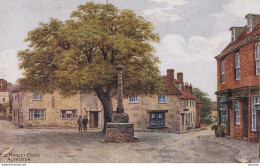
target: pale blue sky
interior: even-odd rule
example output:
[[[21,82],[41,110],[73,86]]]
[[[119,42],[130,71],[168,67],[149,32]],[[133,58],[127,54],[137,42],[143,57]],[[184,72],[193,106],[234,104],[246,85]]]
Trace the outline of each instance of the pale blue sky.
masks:
[[[121,9],[129,8],[133,10],[139,15],[143,16],[155,25],[155,32],[158,33],[161,39],[161,43],[154,45],[156,49],[155,55],[159,57],[162,63],[159,65],[162,74],[166,73],[167,68],[171,68],[175,69],[175,73],[180,72],[184,72],[184,80],[208,93],[212,100],[216,100],[215,94],[217,83],[216,85],[217,76],[215,56],[219,54],[230,41],[230,35],[229,28],[232,26],[243,26],[247,23],[244,17],[247,13],[255,13],[260,14],[260,0],[164,0],[110,0],[108,1]],[[18,61],[16,55],[19,50],[27,48],[27,43],[22,42],[27,37],[27,32],[37,27],[39,22],[48,22],[49,18],[52,17],[64,20],[68,18],[71,12],[76,9],[78,5],[83,4],[89,0],[0,0],[0,78],[4,78],[13,83],[21,76],[21,71],[18,71]],[[106,0],[94,0],[94,2],[101,3],[106,3]]]

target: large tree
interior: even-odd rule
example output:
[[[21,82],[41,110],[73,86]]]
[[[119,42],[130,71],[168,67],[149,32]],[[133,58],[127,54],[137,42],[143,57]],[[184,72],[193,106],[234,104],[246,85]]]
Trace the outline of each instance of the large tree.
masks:
[[[200,113],[201,119],[202,121],[207,118],[207,114],[208,115],[211,113],[212,109],[212,102],[210,98],[208,98],[208,94],[204,92],[203,92],[198,88],[193,88],[193,90],[192,90],[194,95],[202,102],[200,109]]]
[[[63,22],[56,19],[51,18],[49,23],[40,23],[39,27],[29,32],[26,41],[30,43],[27,50],[19,51],[18,55],[20,62],[20,67],[24,72],[24,78],[18,80],[24,89],[43,93],[53,93],[56,89],[64,96],[68,96],[80,93],[84,93],[95,92],[103,105],[105,123],[111,121],[111,116],[113,111],[111,98],[116,94],[117,86],[117,75],[115,67],[120,64],[124,66],[123,78],[124,82],[124,95],[135,94],[142,94],[149,95],[159,93],[163,90],[164,85],[160,76],[158,67],[159,59],[153,55],[154,49],[151,44],[153,42],[159,42],[159,38],[157,34],[153,33],[153,25],[142,17],[136,15],[132,10],[120,10],[111,4],[105,5],[88,2],[84,5],[78,6],[77,10],[72,12],[70,19]]]

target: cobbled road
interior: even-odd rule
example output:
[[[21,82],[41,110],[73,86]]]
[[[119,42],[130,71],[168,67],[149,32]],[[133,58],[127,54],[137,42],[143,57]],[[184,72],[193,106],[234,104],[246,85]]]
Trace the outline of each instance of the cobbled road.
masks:
[[[182,163],[193,163],[202,162],[211,163],[215,162],[219,163],[228,162],[237,162],[235,158],[238,154],[238,150],[232,148],[232,147],[210,141],[201,138],[214,136],[212,130],[204,130],[182,134],[166,133],[144,132],[136,132],[135,136],[139,138],[141,142],[129,143],[102,143],[100,140],[104,137],[99,131],[91,131],[84,133],[78,133],[76,129],[64,129],[60,128],[46,129],[37,129],[17,128],[10,122],[0,120],[0,147],[11,147],[10,151],[7,155],[0,158],[0,162],[16,162],[20,163],[29,162],[37,163],[42,162],[48,162],[61,163],[65,162],[86,163],[111,163],[109,162],[138,163],[142,162],[149,163],[153,162]]]

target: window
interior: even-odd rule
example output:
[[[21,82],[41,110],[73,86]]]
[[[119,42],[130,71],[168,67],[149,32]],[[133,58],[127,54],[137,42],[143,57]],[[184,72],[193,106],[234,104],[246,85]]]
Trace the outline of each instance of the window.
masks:
[[[226,125],[226,112],[227,111],[221,110],[220,114],[221,112],[221,125]]]
[[[16,94],[14,96],[14,101],[18,101],[19,96],[20,95]]]
[[[188,106],[189,100],[187,98],[186,103],[187,101],[186,105]]]
[[[247,19],[248,27],[248,32],[251,32],[252,30],[252,17],[248,17]]]
[[[190,106],[193,106],[191,105],[192,101],[193,100],[190,100]]]
[[[221,125],[226,125],[226,104],[225,103],[221,103],[220,101],[219,105],[220,113],[220,121]]]
[[[196,105],[195,104],[195,101],[193,99],[192,101],[192,106]]]
[[[45,112],[46,112],[45,109],[30,109],[29,112],[30,119],[42,119],[46,117]]]
[[[255,48],[255,66],[256,64],[255,68],[256,66],[256,75],[259,75],[259,45],[256,45]]]
[[[224,84],[225,80],[225,65],[224,67],[225,63],[224,65],[224,60],[222,60],[221,63],[221,83]]]
[[[138,96],[129,96],[129,103],[137,103],[138,101]]]
[[[158,98],[158,103],[166,103],[166,95],[159,95]]]
[[[195,121],[195,112],[193,112],[193,121]]]
[[[255,104],[259,103],[260,101],[259,99],[260,97],[252,97],[252,103],[251,101],[252,105],[252,109],[251,107],[252,113],[252,125],[251,123],[252,127],[252,131],[256,131],[256,111]]]
[[[5,102],[5,98],[3,98],[2,101]]]
[[[42,100],[42,95],[38,93],[34,92],[33,93],[33,100]]]
[[[150,127],[164,127],[165,125],[165,121],[164,117],[165,117],[164,113],[160,112],[152,112],[154,113],[150,113]]]
[[[235,71],[236,75],[236,80],[239,80],[240,78],[240,58],[239,53],[236,53],[235,56],[235,69],[236,73]]]
[[[76,118],[76,110],[61,110],[61,118],[63,119],[67,119]]]
[[[235,29],[233,28],[231,33],[232,33],[231,37],[231,41],[234,42],[235,40]]]
[[[239,112],[240,114],[239,105],[239,101],[237,100],[235,100],[235,112],[236,120],[236,124],[240,124],[240,117]]]

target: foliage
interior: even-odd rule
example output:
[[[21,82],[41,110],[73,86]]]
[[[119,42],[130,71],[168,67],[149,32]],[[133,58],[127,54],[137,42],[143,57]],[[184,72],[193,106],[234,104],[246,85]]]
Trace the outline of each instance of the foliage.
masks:
[[[211,130],[215,130],[216,131],[218,127],[218,125],[212,125],[211,128]]]
[[[219,125],[217,128],[217,132],[224,132],[225,130],[225,126],[223,125]]]
[[[203,92],[198,88],[193,88],[192,93],[193,91],[193,93],[202,103],[200,108],[201,124],[203,120],[206,119],[207,115],[209,115],[211,113],[212,107],[212,102],[210,98],[208,98],[208,94]]]
[[[30,43],[28,49],[19,51],[18,55],[20,62],[19,68],[24,70],[24,78],[20,79],[19,82],[23,89],[43,93],[53,93],[56,89],[64,96],[68,96],[80,93],[96,92],[104,108],[105,118],[105,122],[111,120],[112,109],[112,102],[111,97],[117,93],[117,74],[115,67],[120,64],[124,66],[123,76],[124,84],[124,93],[126,96],[130,94],[143,94],[148,95],[162,92],[164,85],[159,73],[158,63],[159,59],[153,56],[154,50],[150,42],[159,42],[159,38],[157,34],[153,33],[153,25],[142,17],[138,16],[132,11],[127,9],[121,10],[110,4],[106,5],[88,2],[84,5],[78,6],[77,10],[72,12],[70,19],[63,22],[59,20],[51,18],[49,23],[40,23],[39,27],[29,32],[25,41]]]
[[[201,124],[212,124],[213,122],[213,120],[209,118],[204,118],[206,119],[201,119]]]
[[[7,110],[9,107],[9,102],[7,102],[3,104],[0,104],[0,113],[7,115],[5,114],[7,114]]]

